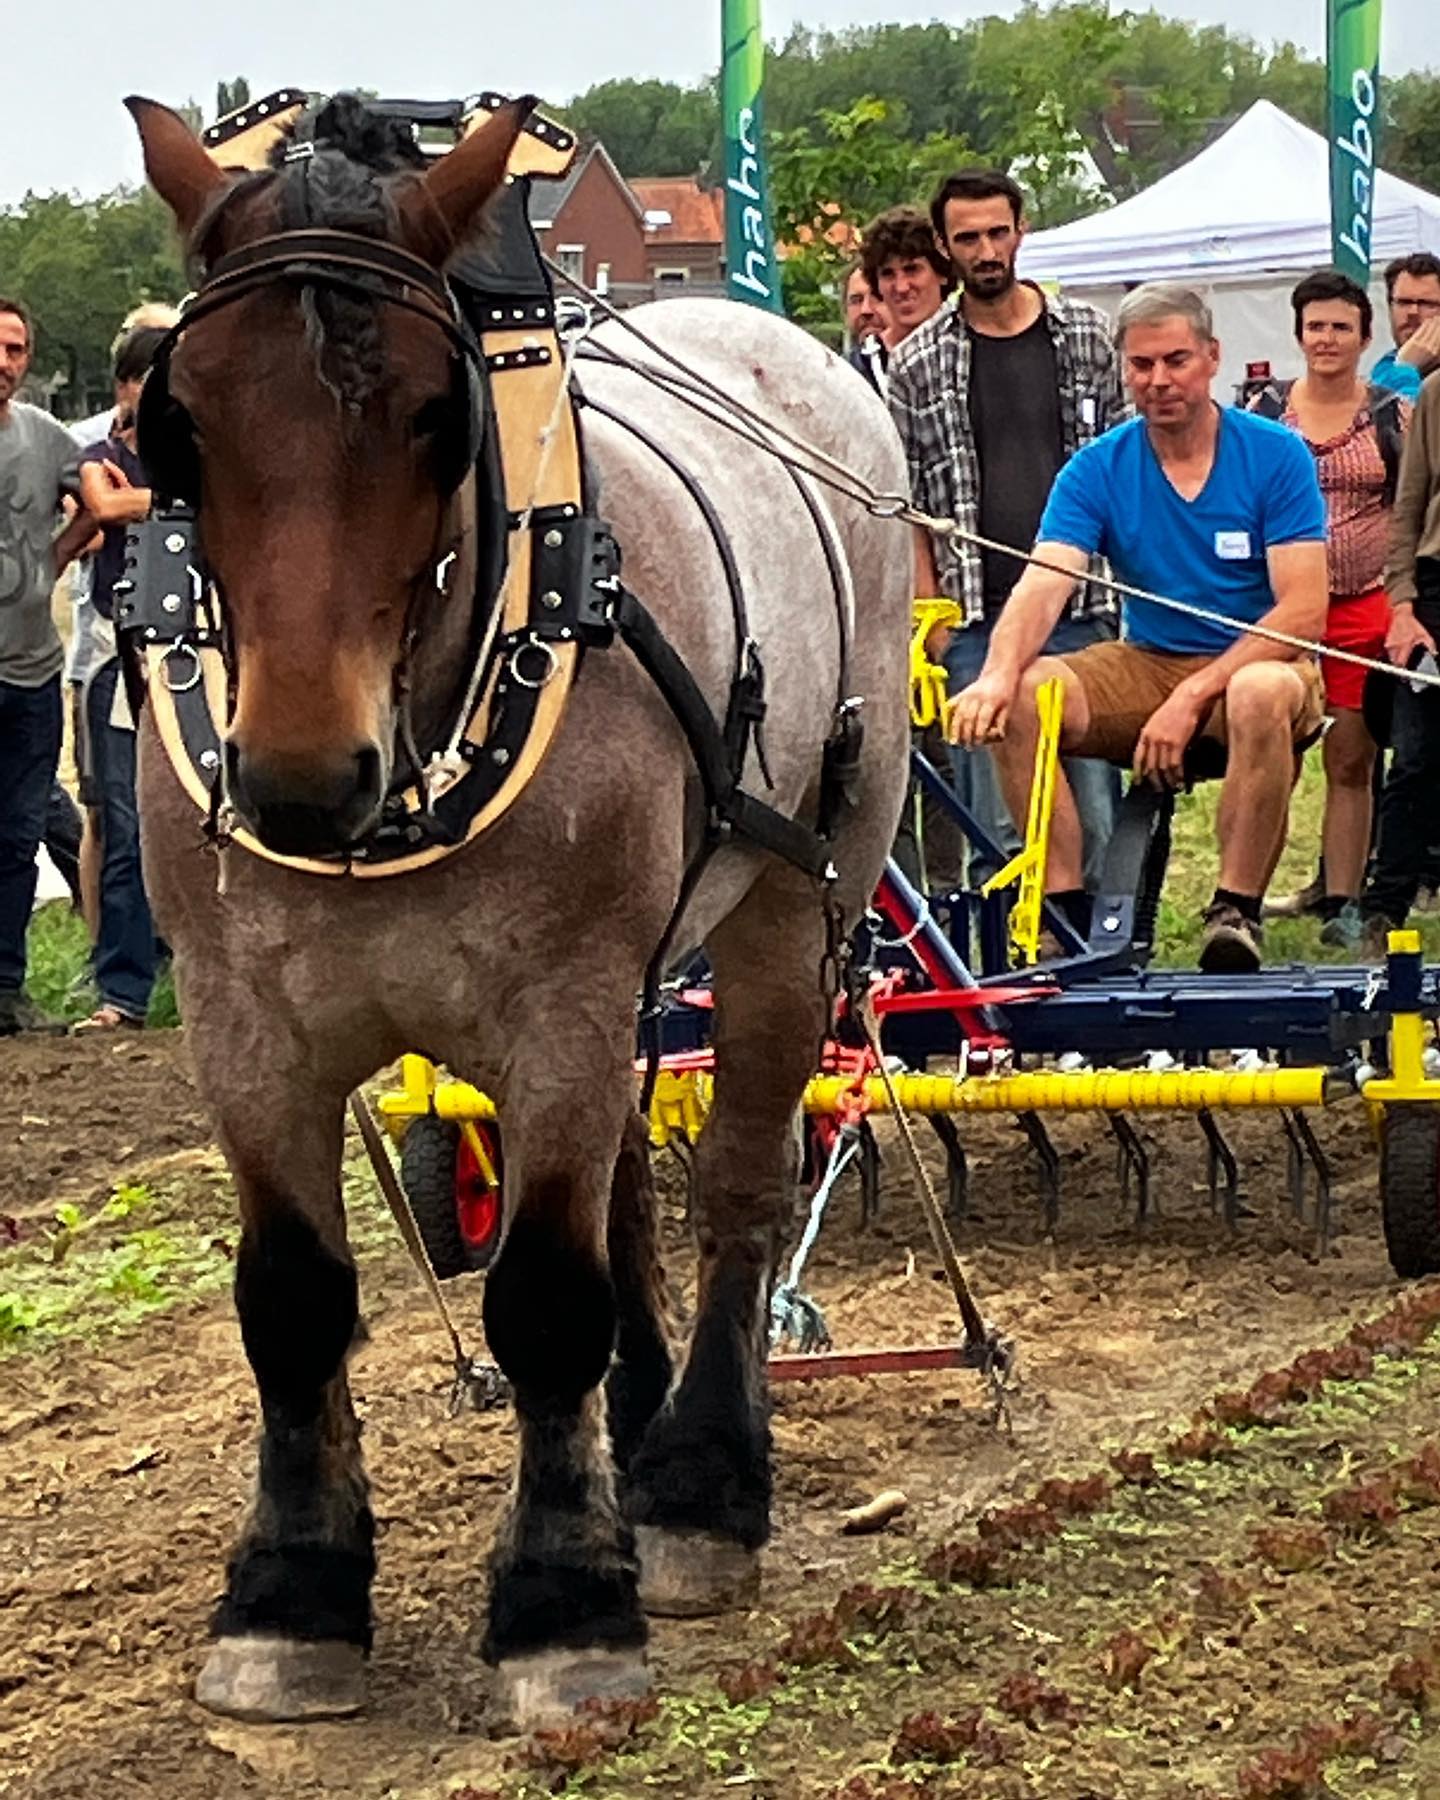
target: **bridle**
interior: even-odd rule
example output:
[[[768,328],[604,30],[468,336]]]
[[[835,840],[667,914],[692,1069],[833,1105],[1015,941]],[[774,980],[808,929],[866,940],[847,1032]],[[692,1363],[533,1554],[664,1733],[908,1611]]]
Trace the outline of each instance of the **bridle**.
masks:
[[[170,358],[185,333],[201,320],[260,291],[279,286],[318,287],[375,305],[397,306],[442,330],[452,347],[452,377],[449,413],[437,438],[436,483],[447,503],[477,462],[482,427],[480,391],[482,348],[460,315],[445,276],[408,249],[341,229],[307,227],[270,233],[218,258],[159,347],[141,402],[139,417],[140,454],[156,488],[164,498],[199,506],[200,472],[193,420],[170,386]],[[419,773],[420,757],[412,719],[409,668],[418,637],[418,611],[430,591],[445,593],[460,541],[447,504],[441,535],[410,591],[394,680],[397,752],[391,785],[404,785]],[[229,679],[235,681],[234,657],[226,651]]]

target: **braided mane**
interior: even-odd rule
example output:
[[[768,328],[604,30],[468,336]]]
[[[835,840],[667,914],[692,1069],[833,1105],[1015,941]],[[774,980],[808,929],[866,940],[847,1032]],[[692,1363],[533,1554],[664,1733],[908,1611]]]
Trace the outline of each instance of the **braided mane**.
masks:
[[[285,216],[382,240],[394,240],[396,220],[390,178],[424,168],[424,156],[405,122],[376,114],[359,96],[343,93],[297,121],[272,152]],[[321,380],[346,416],[356,418],[384,379],[384,349],[376,308],[354,297],[320,288],[307,288],[302,300],[307,332]],[[293,152],[301,144],[313,144],[313,154],[297,161]]]

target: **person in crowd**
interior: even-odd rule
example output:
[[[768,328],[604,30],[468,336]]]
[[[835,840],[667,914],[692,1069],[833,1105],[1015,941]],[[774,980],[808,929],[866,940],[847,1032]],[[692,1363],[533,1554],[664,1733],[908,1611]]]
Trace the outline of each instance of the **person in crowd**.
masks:
[[[34,344],[32,319],[19,300],[0,298],[0,1036],[54,1027],[40,1017],[25,996],[26,935],[36,889],[36,862],[56,777],[62,739],[61,669],[64,655],[51,612],[51,590],[69,560],[94,527],[82,513],[59,531],[62,495],[77,491],[76,449],[66,430],[48,413],[16,398],[31,361]]]
[[[897,350],[890,369],[889,404],[907,454],[912,492],[921,509],[996,542],[1029,551],[1053,478],[1067,459],[1123,417],[1123,400],[1108,320],[1089,303],[1048,296],[1016,275],[1016,258],[1025,231],[1022,191],[1009,176],[994,170],[968,169],[946,179],[933,199],[930,224],[935,243],[945,248],[960,289],[957,305],[934,316]],[[1017,558],[952,538],[937,540],[919,533],[918,593],[944,595],[962,606],[965,625],[952,636],[944,658],[952,695],[975,678],[986,660],[994,624],[1024,565]],[[988,752],[967,747],[953,755],[954,780],[961,800],[1006,857],[1020,845]],[[1086,882],[1094,890],[1119,800],[1119,775],[1104,763],[1087,762],[1069,770],[1084,826]],[[1057,654],[1114,636],[1116,608],[1104,593],[1081,587],[1051,646]],[[972,886],[997,872],[999,864],[977,851],[969,859]]]
[[[847,359],[883,397],[889,356],[886,338],[892,326],[888,312],[871,287],[862,264],[857,260],[848,272],[843,290],[847,347]]]
[[[942,253],[924,213],[915,207],[901,206],[881,214],[864,229],[861,246],[861,268],[890,322],[883,338],[888,353],[892,356],[901,342],[941,310],[954,284],[948,259]]]
[[[1405,922],[1440,845],[1440,690],[1395,681],[1391,727],[1392,756],[1382,795],[1376,857],[1362,900],[1367,952],[1383,953],[1387,931]],[[1390,602],[1390,624],[1385,647],[1390,662],[1406,669],[1428,655],[1432,669],[1440,636],[1440,374],[1426,378],[1407,435],[1392,518],[1383,582]]]
[[[1179,285],[1149,284],[1128,293],[1118,311],[1117,342],[1137,415],[1077,452],[1058,472],[1039,528],[1038,563],[1026,568],[1005,606],[979,677],[951,703],[951,739],[966,746],[993,744],[1013,815],[1025,816],[1037,734],[1035,689],[1051,676],[1065,681],[1063,748],[1132,764],[1136,777],[1181,786],[1191,743],[1203,735],[1228,747],[1228,764],[1218,817],[1220,879],[1206,913],[1200,964],[1206,970],[1245,974],[1260,967],[1260,903],[1285,841],[1296,753],[1321,729],[1324,701],[1319,669],[1307,654],[1238,628],[1255,623],[1313,642],[1326,628],[1325,510],[1313,457],[1297,435],[1275,422],[1215,403],[1211,391],[1221,358],[1209,310],[1199,295]],[[1057,657],[1043,654],[1055,624],[1094,555],[1105,555],[1124,584],[1236,621],[1233,626],[1145,599],[1124,599],[1125,637]],[[1052,898],[1076,923],[1083,914],[1080,824],[1069,783],[1058,779],[1046,875]]]
[[[70,573],[73,627],[63,676],[70,698],[71,728],[80,804],[84,810],[78,876],[84,913],[93,940],[98,936],[100,904],[100,802],[88,751],[84,693],[95,671],[116,653],[113,634],[90,600],[94,555],[102,540],[98,535],[77,558]],[[109,348],[112,368],[123,341],[140,328],[168,331],[179,319],[178,307],[164,302],[143,302],[132,308],[122,321]],[[102,411],[70,425],[70,433],[82,451],[106,440],[115,428],[117,409],[114,402]],[[56,854],[47,834],[47,845],[53,858]]]
[[[99,820],[100,866],[98,931],[93,959],[99,1005],[75,1032],[107,1031],[144,1025],[156,972],[157,953],[155,931],[143,882],[136,790],[136,731],[126,698],[114,636],[114,586],[123,573],[126,527],[149,514],[151,495],[135,445],[135,416],[143,383],[167,330],[159,326],[139,326],[121,337],[113,364],[116,408],[110,435],[81,454],[79,474],[84,506],[102,526],[102,541],[93,558],[89,599],[97,660],[85,686],[83,705],[88,763]]]
[[[1428,252],[1417,252],[1394,259],[1386,268],[1385,279],[1394,348],[1378,359],[1369,378],[1378,385],[1391,388],[1412,401],[1418,397],[1423,379],[1440,366],[1440,257]]]
[[[1337,270],[1322,270],[1302,279],[1291,295],[1296,334],[1307,369],[1294,383],[1273,384],[1254,401],[1252,410],[1280,419],[1304,438],[1314,456],[1327,510],[1330,602],[1324,641],[1328,646],[1382,659],[1391,612],[1381,581],[1409,405],[1397,392],[1360,377],[1359,362],[1371,339],[1373,310],[1367,291]],[[1377,751],[1363,712],[1365,670],[1351,663],[1321,658],[1329,723],[1322,750],[1326,785],[1321,872],[1322,942],[1351,950],[1360,943],[1363,928],[1358,902],[1371,840],[1374,771]]]

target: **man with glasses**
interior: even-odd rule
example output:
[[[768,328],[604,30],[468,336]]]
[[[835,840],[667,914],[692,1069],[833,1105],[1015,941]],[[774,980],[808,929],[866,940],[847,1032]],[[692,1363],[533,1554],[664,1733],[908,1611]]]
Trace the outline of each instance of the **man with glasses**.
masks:
[[[1428,252],[1418,252],[1394,259],[1386,268],[1385,281],[1395,348],[1380,358],[1370,373],[1370,380],[1413,401],[1418,398],[1424,377],[1440,366],[1440,257]]]

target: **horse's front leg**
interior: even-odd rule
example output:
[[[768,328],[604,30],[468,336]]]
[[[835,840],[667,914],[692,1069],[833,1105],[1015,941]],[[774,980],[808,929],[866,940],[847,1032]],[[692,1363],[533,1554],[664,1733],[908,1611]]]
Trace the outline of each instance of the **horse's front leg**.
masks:
[[[549,1039],[544,1066],[524,1058],[510,1072],[503,1107],[510,1217],[503,1247],[487,1278],[483,1313],[490,1349],[513,1386],[521,1440],[513,1505],[494,1554],[485,1655],[497,1668],[497,1710],[506,1721],[527,1729],[567,1713],[586,1699],[630,1697],[647,1691],[644,1618],[639,1604],[632,1534],[619,1514],[603,1387],[616,1341],[617,1310],[606,1254],[612,1177],[634,1088],[626,1043],[562,1047]]]
[[[218,1095],[218,1130],[237,1183],[243,1220],[234,1290],[244,1346],[257,1383],[262,1419],[257,1482],[250,1510],[229,1564],[225,1594],[214,1617],[215,1643],[197,1683],[197,1699],[213,1711],[251,1720],[295,1720],[354,1712],[365,1699],[364,1661],[371,1643],[370,1588],[374,1568],[373,1521],[345,1367],[357,1320],[357,1278],[346,1237],[340,1190],[343,1096],[322,1097],[312,1083],[298,1079],[281,1090],[296,1097],[290,1113],[259,1107],[249,1091]]]
[[[779,1250],[794,1213],[797,1165],[796,1108],[814,1067],[827,1009],[819,984],[824,932],[818,905],[796,900],[778,883],[759,887],[709,941],[716,999],[714,1104],[695,1151],[694,1221],[699,1263],[696,1317],[684,1373],[667,1406],[656,1416],[628,1470],[625,1510],[637,1529],[644,1604],[653,1613],[695,1616],[752,1605],[759,1589],[759,1551],[770,1531],[771,1469],[768,1374],[769,1294]]]

